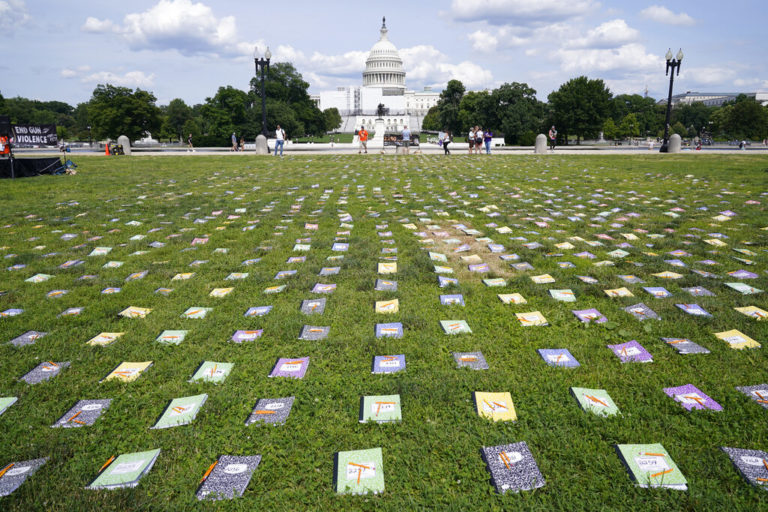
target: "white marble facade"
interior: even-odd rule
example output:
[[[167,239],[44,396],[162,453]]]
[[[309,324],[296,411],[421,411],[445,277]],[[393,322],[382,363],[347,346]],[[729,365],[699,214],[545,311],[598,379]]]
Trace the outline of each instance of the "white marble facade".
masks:
[[[413,131],[419,131],[424,117],[432,106],[436,105],[439,99],[439,93],[433,91],[428,87],[421,91],[406,90],[406,75],[402,60],[396,47],[388,38],[388,30],[384,21],[380,30],[380,37],[370,50],[363,73],[363,86],[338,87],[335,91],[325,91],[312,96],[320,109],[337,108],[342,116],[342,124],[338,130],[344,133],[354,132],[364,125],[369,132],[373,129],[377,115],[378,104],[383,104],[387,112],[382,117],[387,132],[400,132],[406,125]]]

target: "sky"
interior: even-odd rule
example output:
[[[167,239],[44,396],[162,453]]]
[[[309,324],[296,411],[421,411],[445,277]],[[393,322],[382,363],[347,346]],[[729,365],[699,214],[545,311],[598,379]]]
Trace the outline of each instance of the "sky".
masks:
[[[254,0],[132,0],[128,2],[37,0],[0,0],[0,92],[3,96],[65,101],[73,105],[89,100],[96,85],[107,83],[152,91],[161,105],[179,97],[189,104],[202,103],[221,86],[229,85],[245,90],[254,74],[254,48],[260,57],[268,44],[275,62],[291,62],[310,84],[310,93],[361,84],[365,60],[371,46],[378,40],[382,17],[386,16],[389,39],[398,47],[405,66],[407,87],[418,91],[428,85],[440,91],[451,78],[461,80],[468,90],[490,89],[507,82],[523,82],[535,89],[540,100],[571,78],[583,75],[603,79],[614,94],[645,94],[658,99],[667,96],[668,79],[664,74],[666,49],[683,49],[684,59],[674,92],[745,92],[768,91],[768,29],[768,14],[764,0],[673,2],[669,0],[440,0],[424,0],[372,2],[297,0],[286,2]]]

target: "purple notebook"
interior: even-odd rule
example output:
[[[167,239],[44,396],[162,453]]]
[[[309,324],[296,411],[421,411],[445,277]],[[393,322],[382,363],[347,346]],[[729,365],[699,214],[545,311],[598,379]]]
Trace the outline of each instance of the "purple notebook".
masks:
[[[548,365],[552,366],[569,367],[579,367],[580,364],[569,351],[568,349],[537,349],[540,355]]]
[[[619,357],[622,363],[631,362],[652,362],[653,360],[651,354],[641,345],[635,340],[629,342],[615,345],[607,345],[608,348],[612,350],[617,357]]]
[[[263,333],[263,329],[258,329],[256,330],[239,330],[235,332],[231,338],[232,341],[236,343],[241,343],[254,340],[260,337]]]
[[[679,308],[685,312],[692,315],[697,316],[709,317],[713,316],[697,304],[674,304]]]
[[[591,309],[579,310],[572,310],[572,312],[581,322],[588,323],[590,322],[601,323],[607,322],[607,318],[595,308],[589,308]]]
[[[392,355],[374,356],[373,362],[372,373],[377,374],[395,373],[406,369],[405,354],[399,354],[397,355]]]
[[[300,379],[304,377],[309,363],[309,357],[303,357],[299,358],[279,358],[272,371],[268,377],[286,377]]]
[[[377,338],[385,337],[402,338],[403,336],[403,330],[402,323],[398,322],[393,323],[384,323],[376,324],[375,333]]]
[[[692,384],[688,384],[683,386],[668,388],[664,388],[664,392],[682,405],[685,409],[689,411],[693,409],[708,409],[717,411],[721,411],[722,407],[715,401]]]

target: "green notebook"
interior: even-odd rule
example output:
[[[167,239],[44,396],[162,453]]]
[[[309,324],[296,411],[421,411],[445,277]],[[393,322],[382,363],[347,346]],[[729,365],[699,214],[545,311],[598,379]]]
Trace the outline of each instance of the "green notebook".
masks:
[[[194,420],[199,410],[207,399],[207,394],[197,395],[173,399],[152,429],[160,429],[189,424]]]
[[[88,487],[90,489],[112,489],[128,487],[135,487],[143,475],[149,472],[157,458],[161,449],[149,450],[151,451],[129,453],[120,455],[109,464]]]
[[[662,487],[680,490],[687,490],[687,481],[667,452],[661,444],[636,444],[632,445],[615,445],[637,486],[646,488],[650,487],[654,488]]]
[[[17,397],[0,397],[0,415],[4,413],[7,408],[14,404],[18,399]]]
[[[619,414],[619,410],[607,392],[602,389],[592,389],[571,387],[570,391],[577,400],[579,404],[584,410],[600,416],[609,416]]]
[[[400,395],[381,395],[379,396],[364,396],[361,400],[360,423],[373,422],[394,422],[402,420],[401,409]]]
[[[210,361],[204,361],[198,368],[197,370],[190,380],[190,382],[206,382],[221,383],[227,378],[234,365],[233,363],[214,362]]]
[[[374,449],[338,452],[337,457],[336,492],[342,494],[355,494],[378,493],[384,491],[384,480],[382,464],[382,448],[372,448]]]

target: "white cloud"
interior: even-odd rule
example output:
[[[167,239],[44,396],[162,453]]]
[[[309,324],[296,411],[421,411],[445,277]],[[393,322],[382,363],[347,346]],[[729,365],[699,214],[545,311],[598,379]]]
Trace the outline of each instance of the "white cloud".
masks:
[[[82,28],[85,32],[104,33],[109,32],[119,34],[133,50],[175,50],[184,55],[235,56],[252,56],[255,43],[243,41],[238,36],[235,16],[228,16],[217,18],[210,7],[200,2],[195,3],[191,0],[160,0],[157,4],[143,12],[129,14],[124,17],[122,24],[117,24],[109,20],[100,20],[92,17],[88,18]]]
[[[518,34],[512,27],[507,26],[503,26],[492,31],[479,29],[469,34],[468,38],[472,43],[474,50],[486,53],[493,53],[501,49],[516,47],[522,46],[530,42],[530,35],[526,37]]]
[[[561,64],[561,70],[572,72],[589,72],[624,71],[636,73],[653,70],[661,69],[663,58],[646,52],[645,47],[637,43],[630,43],[617,48],[607,49],[574,49],[562,48],[555,53]]]
[[[686,26],[695,24],[695,20],[685,12],[675,13],[664,6],[654,5],[640,11],[640,14],[645,18],[655,22],[672,25]]]
[[[460,80],[468,88],[482,88],[492,85],[493,75],[490,71],[472,62],[466,61],[454,64],[449,61],[448,56],[444,54],[431,45],[419,45],[414,47],[401,49],[400,54],[403,59],[408,81],[412,88],[414,83],[436,87],[444,87],[449,80],[455,79]]]
[[[62,69],[60,73],[61,77],[69,79],[79,79],[80,82],[85,84],[90,83],[111,84],[117,86],[148,88],[154,85],[155,73],[147,74],[142,71],[131,71],[121,74],[110,71],[101,71],[90,73],[90,66],[80,66],[75,69],[67,68]]]
[[[88,17],[85,22],[81,29],[86,32],[93,33],[102,33],[115,31],[117,28],[112,21],[108,20],[100,20],[94,17]]]
[[[0,0],[0,29],[9,33],[17,27],[26,23],[31,19],[27,11],[24,0]]]
[[[617,47],[637,41],[640,35],[638,31],[628,26],[626,22],[622,19],[616,19],[604,23],[588,31],[586,36],[574,39],[569,42],[568,46],[575,48],[608,49]]]
[[[729,87],[736,73],[735,69],[724,67],[708,66],[710,67],[687,68],[683,67],[680,73],[680,80],[687,84],[686,86],[689,90],[693,86],[720,86]]]
[[[532,23],[550,22],[568,19],[585,14],[600,4],[593,0],[572,0],[568,1],[558,0],[485,0],[481,2],[476,2],[464,0],[452,0],[450,12],[454,19],[461,21],[484,21],[493,25],[526,25]]]

